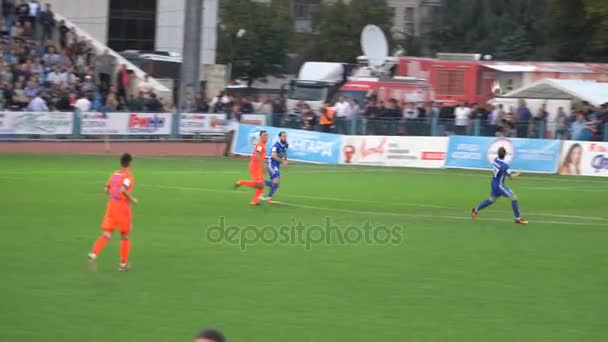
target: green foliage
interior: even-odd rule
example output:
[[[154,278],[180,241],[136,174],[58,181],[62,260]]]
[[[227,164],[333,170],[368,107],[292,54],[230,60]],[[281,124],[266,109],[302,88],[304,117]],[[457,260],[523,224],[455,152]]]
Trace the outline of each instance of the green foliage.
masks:
[[[535,47],[542,46],[545,37],[543,31],[545,0],[530,1],[520,0],[501,0],[497,1],[487,0],[445,0],[432,20],[432,29],[429,37],[431,49],[436,52],[453,52],[486,53],[500,56],[509,59],[522,59],[531,58],[537,53]]]
[[[501,60],[510,60],[515,61],[528,60],[533,49],[523,28],[518,28],[511,33],[503,37],[494,52],[494,58]]]
[[[554,57],[558,60],[566,60],[579,61],[584,59],[584,50],[593,27],[586,21],[585,0],[552,0],[549,2],[548,15],[548,22],[549,42],[553,48],[555,53]]]
[[[391,24],[391,14],[386,5],[379,1],[375,0],[353,0],[347,5],[343,0],[339,0],[335,2],[323,5],[319,15],[318,34],[316,47],[309,59],[314,59],[335,62],[355,62],[356,58],[362,54],[360,44],[360,34],[365,25],[370,24],[374,24],[380,27],[386,32],[390,32]]]
[[[251,82],[258,78],[274,73],[276,66],[284,63],[292,32],[293,24],[289,14],[289,0],[273,0],[270,5],[247,0],[220,1],[220,14],[221,22],[218,32],[218,62],[227,64],[232,62],[232,79],[241,77]],[[245,35],[239,39],[236,35],[239,29],[247,30]]]
[[[608,60],[608,1],[599,0],[444,0],[439,10],[431,20],[433,24],[431,34],[427,38],[433,52],[454,52],[489,53],[501,59],[516,60],[536,60],[591,61],[599,62]]]

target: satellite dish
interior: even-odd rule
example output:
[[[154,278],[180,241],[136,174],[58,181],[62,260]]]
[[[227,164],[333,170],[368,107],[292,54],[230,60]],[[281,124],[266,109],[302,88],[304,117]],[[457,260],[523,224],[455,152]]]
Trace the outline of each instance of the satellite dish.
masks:
[[[375,25],[366,25],[362,31],[361,36],[361,44],[363,52],[368,59],[369,65],[375,68],[380,68],[385,64],[388,53],[388,43],[384,34],[381,28]]]

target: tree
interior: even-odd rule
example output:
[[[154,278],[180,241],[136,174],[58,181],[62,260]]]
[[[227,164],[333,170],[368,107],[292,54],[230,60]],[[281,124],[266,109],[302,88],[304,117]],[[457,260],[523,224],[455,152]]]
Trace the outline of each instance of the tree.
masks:
[[[220,2],[220,24],[218,34],[218,63],[232,64],[232,79],[243,78],[248,81],[249,85],[256,79],[274,73],[279,65],[283,64],[285,60],[293,27],[293,24],[288,11],[289,5],[288,0],[273,0],[269,5],[249,0],[231,0]],[[246,33],[241,37],[237,37],[237,32],[242,29]]]
[[[549,34],[549,43],[555,52],[555,59],[565,61],[579,61],[584,59],[583,52],[587,44],[586,40],[590,35],[593,29],[586,19],[584,0],[551,0],[549,4],[547,25]]]
[[[390,32],[391,13],[383,2],[376,0],[353,0],[347,5],[343,0],[339,0],[332,3],[322,5],[318,20],[318,32],[317,43],[312,55],[307,58],[333,62],[355,62],[357,57],[362,54],[360,44],[360,35],[363,28],[368,24],[376,24],[386,32]]]
[[[588,20],[593,25],[594,29],[590,36],[587,47],[585,51],[585,59],[591,61],[604,62],[608,62],[608,3],[604,0],[585,0],[585,7]]]
[[[529,59],[532,53],[533,49],[524,30],[520,28],[509,34],[503,37],[494,51],[494,58],[502,60],[520,61]]]
[[[455,52],[496,54],[505,56],[514,54],[515,50],[519,50],[516,54],[521,59],[530,59],[540,57],[545,44],[544,21],[546,0],[443,0],[440,8],[431,19],[432,29],[428,39],[430,39],[429,45],[434,52]],[[521,44],[518,48],[505,45],[512,43]]]

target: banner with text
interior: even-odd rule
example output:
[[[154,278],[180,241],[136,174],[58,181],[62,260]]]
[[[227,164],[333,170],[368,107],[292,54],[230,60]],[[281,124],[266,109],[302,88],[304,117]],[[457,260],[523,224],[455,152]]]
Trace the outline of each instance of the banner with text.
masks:
[[[186,113],[180,114],[179,129],[179,135],[216,134],[222,134],[226,132],[229,124],[226,118],[226,114],[206,114]]]
[[[390,136],[343,136],[340,160],[340,164],[369,165],[375,165],[395,167],[410,167],[433,168],[440,168],[444,166],[445,156],[447,149],[448,141],[448,137],[412,137]]]
[[[561,141],[557,140],[510,138],[477,137],[469,136],[449,136],[448,148],[445,165],[446,167],[480,169],[490,169],[493,161],[497,156],[497,151],[499,147],[505,147],[507,151],[507,155],[505,161],[513,168],[533,172],[556,173]]]
[[[260,114],[242,114],[241,117],[240,123],[252,125],[259,125],[263,126],[266,125],[266,115]]]
[[[129,113],[117,112],[105,113],[88,112],[82,113],[81,128],[81,134],[86,135],[170,135],[171,131],[173,114],[169,113]]]
[[[269,140],[267,146],[268,153],[270,153],[271,147],[278,139],[278,134],[282,131],[286,132],[289,145],[288,154],[290,160],[316,163],[333,164],[338,164],[340,159],[341,137],[340,135],[301,130],[277,128],[278,127],[259,126],[243,124],[239,124],[233,140],[232,149],[233,154],[251,155],[254,147],[259,138],[259,134],[261,130],[266,130],[269,135]]]
[[[51,135],[71,135],[73,132],[73,112],[0,112],[0,134],[8,134]]]
[[[564,141],[563,144],[558,173],[565,175],[603,176],[608,177],[608,143],[602,142],[570,141]]]

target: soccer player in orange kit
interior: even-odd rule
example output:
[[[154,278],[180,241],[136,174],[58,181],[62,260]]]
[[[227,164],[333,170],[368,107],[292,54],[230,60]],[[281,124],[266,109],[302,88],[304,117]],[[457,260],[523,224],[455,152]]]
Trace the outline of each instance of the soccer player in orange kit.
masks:
[[[127,271],[130,267],[128,260],[130,245],[129,235],[131,231],[131,210],[130,203],[137,204],[137,199],[130,194],[134,184],[134,179],[130,171],[131,162],[133,158],[130,154],[126,153],[121,156],[120,162],[121,164],[121,169],[113,173],[107,182],[103,191],[109,195],[106,211],[101,227],[103,233],[96,241],[93,246],[91,251],[88,255],[90,263],[94,264],[97,258],[112,235],[117,227],[121,235],[119,271]]]
[[[263,192],[265,184],[264,179],[264,170],[266,151],[266,144],[268,140],[268,134],[264,129],[259,134],[260,138],[255,147],[250,159],[249,169],[251,177],[251,180],[239,180],[235,185],[235,189],[242,185],[254,188],[256,189],[254,196],[250,204],[255,205],[259,205],[259,199]]]

